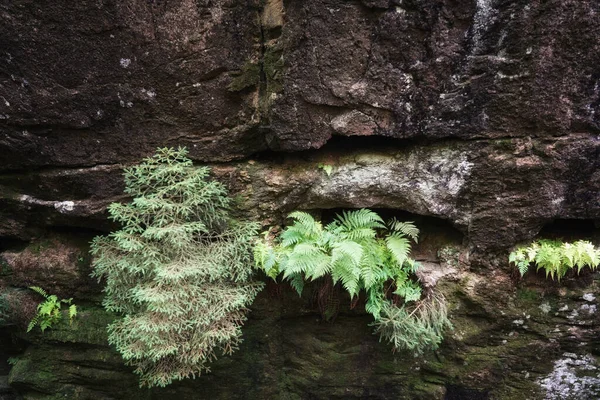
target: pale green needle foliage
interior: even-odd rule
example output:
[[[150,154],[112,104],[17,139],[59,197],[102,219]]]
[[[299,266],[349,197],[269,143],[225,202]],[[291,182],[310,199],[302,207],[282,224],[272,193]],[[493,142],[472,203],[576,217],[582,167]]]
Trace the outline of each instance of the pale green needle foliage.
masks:
[[[438,294],[409,305],[402,307],[397,307],[388,302],[384,303],[382,311],[382,317],[371,324],[376,327],[375,332],[380,334],[380,338],[392,344],[395,350],[403,348],[419,353],[428,348],[437,349],[443,338],[443,329],[451,327],[447,315],[447,310],[445,299]]]
[[[110,341],[140,376],[140,386],[165,386],[176,380],[197,376],[209,369],[209,363],[215,359],[218,350],[230,355],[241,341],[241,329],[250,305],[263,285],[252,281],[252,241],[257,232],[256,224],[236,221],[229,217],[230,201],[224,185],[209,179],[209,169],[193,167],[185,149],[165,149],[138,165],[125,171],[126,192],[134,198],[127,204],[112,204],[109,208],[111,218],[122,225],[121,229],[106,236],[94,238],[91,251],[94,256],[94,276],[105,279],[105,308],[121,315],[108,329]]]
[[[69,305],[68,311],[69,315],[69,322],[72,322],[73,318],[77,315],[77,310],[76,305],[72,304],[72,299],[60,299],[55,295],[49,295],[46,291],[41,288],[33,285],[30,289],[42,296],[46,300],[37,306],[37,314],[33,317],[28,326],[27,331],[28,333],[37,326],[39,326],[42,332],[56,324],[62,319],[62,304]]]
[[[529,246],[522,246],[515,249],[509,256],[509,262],[517,266],[522,277],[527,271],[531,263],[537,265],[537,270],[543,269],[548,277],[559,280],[570,270],[576,268],[578,274],[585,266],[589,267],[593,270],[597,268],[600,263],[600,249],[595,247],[591,242],[581,240],[571,243],[567,243],[559,241],[545,240],[540,240],[533,243]]]
[[[441,340],[441,332],[447,324],[445,309],[439,314],[440,318],[428,318],[423,311],[430,310],[443,302],[439,301],[432,306],[421,305],[421,287],[413,278],[418,265],[409,255],[411,250],[411,240],[416,241],[420,231],[410,222],[399,222],[394,219],[386,225],[379,215],[367,208],[343,213],[325,227],[308,213],[298,211],[290,214],[293,224],[285,228],[279,238],[279,243],[273,245],[266,237],[255,245],[254,253],[256,266],[274,279],[280,274],[301,294],[305,280],[312,281],[330,274],[334,284],[341,284],[353,299],[361,290],[366,293],[366,311],[373,315],[377,329],[383,338],[390,341],[395,347],[420,351],[426,348],[435,348]],[[393,293],[403,299],[404,306],[399,307],[393,304],[385,292]],[[437,337],[419,337],[424,334],[425,328]],[[416,306],[421,312],[413,313],[408,308]],[[414,329],[406,336],[411,324],[415,324]],[[394,321],[396,328],[390,328],[390,319]]]

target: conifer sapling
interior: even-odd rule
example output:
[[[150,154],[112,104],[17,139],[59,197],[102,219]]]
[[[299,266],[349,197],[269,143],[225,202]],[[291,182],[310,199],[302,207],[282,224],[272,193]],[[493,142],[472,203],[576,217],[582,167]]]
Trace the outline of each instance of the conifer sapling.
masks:
[[[93,239],[91,252],[94,256],[94,276],[105,281],[105,308],[120,315],[108,328],[109,340],[140,376],[140,386],[165,386],[176,380],[197,376],[209,369],[209,363],[216,358],[218,349],[227,354],[236,349],[241,340],[241,326],[246,319],[247,309],[263,285],[251,280],[252,268],[251,242],[257,231],[256,224],[237,221],[229,217],[230,201],[225,186],[208,178],[209,169],[193,167],[185,149],[162,148],[152,157],[125,171],[126,192],[134,199],[126,204],[114,203],[109,206],[110,217],[122,226],[121,230]]]

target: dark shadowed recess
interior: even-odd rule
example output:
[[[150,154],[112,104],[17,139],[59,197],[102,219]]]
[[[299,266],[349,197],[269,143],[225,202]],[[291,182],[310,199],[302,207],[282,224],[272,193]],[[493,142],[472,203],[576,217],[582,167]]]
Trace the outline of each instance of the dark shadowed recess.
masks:
[[[14,335],[14,327],[9,325],[10,326],[0,326],[0,400],[15,400],[20,398],[8,384],[8,375],[12,366],[9,361],[13,362],[14,359],[24,352],[26,344]]]
[[[48,236],[55,234],[70,235],[76,238],[81,243],[85,242],[89,242],[96,236],[105,234],[104,230],[87,227],[77,227],[58,225],[51,227],[48,231]]]
[[[0,237],[0,253],[4,251],[10,250],[17,251],[22,250],[26,247],[29,242],[21,240],[14,238],[4,237]]]
[[[446,393],[444,400],[487,400],[490,398],[488,392],[465,388],[465,387],[454,385],[448,385]]]
[[[0,253],[6,251],[19,251],[23,250],[32,242],[38,240],[42,240],[58,236],[67,237],[81,247],[87,247],[91,241],[95,236],[106,234],[106,229],[101,229],[104,227],[98,227],[98,229],[88,227],[68,226],[59,225],[55,226],[51,226],[41,231],[30,241],[21,240],[16,238],[8,237],[0,237]]]
[[[564,241],[589,240],[596,244],[600,244],[600,220],[586,219],[556,219],[544,225],[538,236],[539,238],[554,239],[559,239]]]
[[[384,136],[332,136],[324,145],[317,149],[304,150],[293,152],[288,152],[269,150],[255,153],[251,158],[261,161],[280,161],[289,156],[290,153],[301,156],[313,156],[321,153],[336,154],[343,154],[352,153],[358,151],[380,151],[400,149],[426,144],[427,139],[420,138],[416,139],[396,138]]]
[[[0,376],[7,375],[11,367],[9,363],[9,359],[17,356],[25,350],[25,343],[14,335],[12,331],[12,326],[0,327]]]

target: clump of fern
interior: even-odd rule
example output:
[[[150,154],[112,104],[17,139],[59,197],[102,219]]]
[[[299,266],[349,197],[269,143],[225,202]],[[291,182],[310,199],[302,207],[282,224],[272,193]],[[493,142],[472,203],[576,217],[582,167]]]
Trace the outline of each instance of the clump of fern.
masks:
[[[515,249],[509,256],[509,262],[517,266],[522,277],[525,274],[532,263],[538,266],[536,270],[543,269],[548,277],[559,280],[569,271],[576,268],[578,273],[585,267],[589,267],[593,270],[597,268],[600,263],[600,249],[595,247],[591,242],[580,240],[572,243],[550,240],[539,240],[528,246],[522,246]]]
[[[391,342],[395,348],[422,351],[427,348],[436,348],[440,342],[444,327],[449,325],[444,308],[436,314],[439,318],[430,318],[426,315],[425,310],[441,309],[442,301],[434,302],[422,299],[421,287],[413,278],[419,264],[409,257],[412,241],[417,242],[419,231],[412,222],[401,222],[394,219],[386,224],[376,212],[366,209],[341,213],[332,223],[324,226],[307,213],[298,211],[290,214],[293,224],[285,228],[275,245],[266,238],[255,245],[254,254],[256,266],[274,280],[281,274],[298,293],[302,293],[305,280],[313,281],[327,275],[331,276],[334,284],[340,284],[354,299],[363,290],[366,296],[365,310],[374,316],[376,329],[382,338]],[[397,306],[390,298],[392,293],[402,299],[402,306]],[[425,341],[421,336],[425,331],[431,335]]]
[[[263,285],[252,281],[252,241],[257,232],[257,224],[240,222],[229,217],[231,202],[223,185],[208,178],[210,169],[194,167],[185,149],[164,149],[125,172],[126,193],[134,198],[127,204],[114,203],[109,206],[110,218],[122,225],[121,229],[106,236],[96,237],[92,243],[94,276],[105,280],[105,309],[122,315],[108,327],[109,341],[121,353],[127,364],[135,366],[135,372],[140,375],[140,386],[166,386],[174,381],[196,376],[208,370],[218,351],[229,354],[237,348],[241,340],[241,330],[248,308]]]
[[[72,299],[60,299],[55,295],[49,295],[46,291],[41,288],[33,285],[30,289],[42,296],[46,300],[37,306],[37,314],[33,317],[28,326],[27,331],[28,332],[32,331],[36,326],[39,326],[42,332],[60,322],[62,318],[62,311],[61,309],[63,304],[68,305],[69,322],[71,322],[77,314],[77,310],[76,305],[72,304]]]

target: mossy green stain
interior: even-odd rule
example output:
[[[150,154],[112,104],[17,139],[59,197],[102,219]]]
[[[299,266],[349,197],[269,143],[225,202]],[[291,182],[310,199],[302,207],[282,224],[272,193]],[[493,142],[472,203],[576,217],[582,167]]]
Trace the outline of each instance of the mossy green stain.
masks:
[[[236,92],[244,90],[251,87],[255,87],[259,84],[260,80],[260,73],[261,69],[259,64],[253,62],[248,61],[244,65],[238,75],[234,77],[227,89],[232,92]]]
[[[534,290],[526,288],[518,288],[517,291],[517,300],[520,302],[524,303],[539,302],[540,298],[540,296],[538,292]]]
[[[266,92],[267,96],[273,93],[277,93],[283,91],[283,77],[284,63],[283,52],[280,46],[278,44],[267,47],[263,56],[263,70],[266,80]]]

